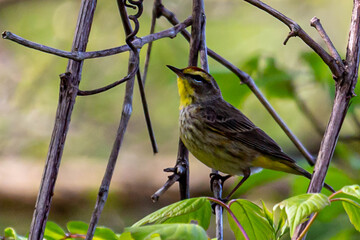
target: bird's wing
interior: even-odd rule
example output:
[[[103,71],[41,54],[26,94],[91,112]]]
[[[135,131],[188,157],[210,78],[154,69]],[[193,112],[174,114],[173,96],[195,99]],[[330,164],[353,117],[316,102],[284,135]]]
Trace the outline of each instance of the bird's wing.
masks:
[[[238,141],[250,148],[254,149],[262,153],[292,162],[296,162],[283,152],[279,145],[262,130],[254,125],[248,118],[237,109],[224,101],[227,104],[213,104],[203,108],[199,113],[203,121],[209,129],[230,139]]]

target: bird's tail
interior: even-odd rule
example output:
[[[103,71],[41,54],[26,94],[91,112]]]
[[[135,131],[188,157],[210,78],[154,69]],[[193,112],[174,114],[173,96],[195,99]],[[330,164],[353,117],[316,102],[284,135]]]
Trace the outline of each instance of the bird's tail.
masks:
[[[297,165],[293,164],[295,165],[291,167],[300,175],[302,175],[311,180],[312,178],[312,174],[302,168]],[[335,191],[331,186],[326,183],[324,183],[324,187],[330,191],[334,193]]]

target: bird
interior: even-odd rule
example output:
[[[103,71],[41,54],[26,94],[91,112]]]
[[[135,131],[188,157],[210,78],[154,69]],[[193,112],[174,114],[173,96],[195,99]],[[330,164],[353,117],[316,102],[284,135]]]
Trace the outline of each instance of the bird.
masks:
[[[221,180],[225,181],[229,177],[235,175],[243,177],[236,187],[233,189],[226,199],[229,199],[234,192],[248,179],[251,174],[261,171],[263,169],[269,169],[297,175],[301,175],[309,179],[312,177],[311,173],[297,165],[296,161],[286,154],[276,142],[262,130],[258,127],[239,110],[223,99],[219,86],[213,77],[204,70],[198,67],[192,66],[181,69],[167,65],[177,76],[178,91],[180,98],[179,114],[180,138],[184,145],[196,158],[209,167],[219,171],[228,175]],[[331,186],[325,183],[324,186],[329,190],[334,192]],[[216,174],[211,176],[216,178]]]

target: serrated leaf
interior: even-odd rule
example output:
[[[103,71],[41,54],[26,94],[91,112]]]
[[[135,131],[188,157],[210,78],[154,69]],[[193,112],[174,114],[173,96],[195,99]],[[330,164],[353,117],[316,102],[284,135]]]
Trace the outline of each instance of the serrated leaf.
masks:
[[[75,234],[79,234],[86,235],[89,225],[87,223],[80,221],[71,221],[67,223],[67,228],[70,233]]]
[[[293,236],[296,226],[302,222],[312,213],[317,212],[331,204],[326,195],[319,193],[315,194],[303,194],[289,198],[279,203],[274,206],[274,212],[278,208],[285,211],[290,229],[290,233],[291,237]]]
[[[46,224],[44,235],[44,238],[48,240],[55,240],[62,239],[66,237],[65,231],[59,226],[54,222],[48,221]]]
[[[344,194],[350,195],[359,199],[360,199],[360,186],[355,184],[355,185],[348,186],[344,186],[341,190]]]
[[[210,203],[207,198],[203,197],[198,198],[193,198],[180,201],[165,207],[145,217],[139,221],[132,225],[132,227],[136,227],[141,226],[147,224],[172,223],[189,223],[192,221],[196,221],[198,225],[202,226],[205,230],[209,227],[211,215],[211,207]]]
[[[208,238],[206,233],[204,229],[198,225],[192,224],[185,224],[181,223],[179,224],[157,224],[145,226],[137,227],[132,227],[124,229],[126,232],[130,232],[133,239],[138,240],[147,240],[154,239],[151,237],[160,237],[161,240],[187,240],[191,239],[202,240],[207,240]]]
[[[249,201],[242,199],[237,199],[229,203],[231,209],[238,220],[244,229],[250,239],[265,240],[274,239],[274,233],[273,229],[270,225],[263,212],[261,208]],[[234,233],[237,240],[245,238],[242,233],[231,216],[232,215],[228,214],[228,218],[231,228]]]
[[[114,232],[110,229],[105,227],[97,227],[95,230],[94,236],[93,239],[96,240],[117,240],[118,238]]]

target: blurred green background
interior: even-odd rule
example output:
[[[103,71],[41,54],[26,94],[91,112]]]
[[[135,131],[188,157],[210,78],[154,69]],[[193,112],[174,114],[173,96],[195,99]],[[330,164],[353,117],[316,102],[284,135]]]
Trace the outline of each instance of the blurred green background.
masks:
[[[316,155],[321,139],[321,133],[326,126],[331,110],[334,88],[331,73],[316,55],[298,38],[292,38],[285,47],[282,43],[288,33],[287,27],[267,14],[244,2],[232,0],[210,0],[205,2],[207,17],[207,46],[250,74],[282,118],[310,151]],[[12,225],[21,235],[28,231],[50,139],[58,100],[59,75],[65,71],[68,60],[26,48],[7,40],[0,40],[0,170],[0,230]],[[177,38],[160,40],[154,43],[146,86],[146,92],[152,121],[160,152],[156,155],[152,154],[137,87],[134,92],[134,105],[133,112],[119,157],[110,192],[100,223],[120,232],[123,228],[149,213],[165,205],[178,200],[177,186],[172,187],[157,203],[152,203],[150,197],[167,179],[167,174],[161,169],[174,166],[177,152],[178,130],[178,100],[175,76],[164,65],[169,64],[180,68],[185,67],[188,61],[188,44],[179,33]],[[62,225],[71,220],[89,221],[99,187],[119,122],[124,94],[124,84],[103,94],[77,98],[68,135],[49,219]],[[8,30],[29,40],[64,50],[70,50],[80,4],[80,0],[36,0],[32,1],[16,0],[0,0],[0,31]],[[352,6],[352,1],[319,0],[315,1],[273,0],[266,2],[298,22],[315,40],[324,45],[316,30],[310,27],[309,20],[315,15],[319,18],[340,54],[344,59]],[[291,142],[245,85],[240,85],[238,79],[222,66],[210,59],[210,71],[218,82],[226,100],[242,110],[250,119],[279,143],[288,154],[297,159],[302,166],[311,170]],[[339,142],[326,181],[336,189],[348,184],[359,183],[360,161],[359,151],[360,119],[359,99],[354,98],[340,135],[345,137],[356,136],[355,140],[343,139]],[[264,200],[268,207],[292,195],[306,191],[308,180],[266,170],[252,176],[240,190],[238,196],[260,203],[260,199]],[[93,51],[124,45],[124,35],[115,1],[98,1],[87,51]],[[84,90],[100,87],[126,76],[128,53],[85,61],[80,88]],[[359,238],[339,204],[324,211],[309,233],[309,239],[354,239]],[[191,196],[210,195],[208,178],[209,170],[191,156]],[[163,1],[165,6],[173,10],[181,21],[191,14],[191,1]],[[144,12],[140,20],[139,37],[149,34],[152,5],[152,1],[146,0],[144,4]],[[156,32],[172,27],[163,17],[157,20]],[[146,46],[141,52],[143,66]],[[227,232],[226,239],[231,239],[232,235]],[[309,112],[316,122],[309,120]],[[227,183],[225,188],[229,190],[231,184]]]

